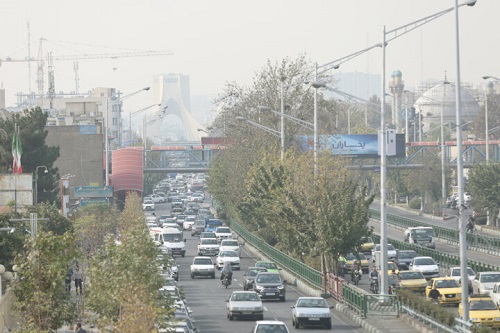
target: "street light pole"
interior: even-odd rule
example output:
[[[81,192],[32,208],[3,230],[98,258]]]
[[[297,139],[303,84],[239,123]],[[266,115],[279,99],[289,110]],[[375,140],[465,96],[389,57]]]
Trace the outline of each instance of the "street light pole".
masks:
[[[284,82],[286,78],[287,77],[282,76],[280,81],[281,81],[280,87],[281,99],[281,113],[280,117],[281,127],[281,134],[280,132],[281,140],[281,159],[282,161],[284,157],[285,147],[285,140],[284,142],[285,137],[284,126]]]
[[[42,166],[37,166],[35,172],[35,207],[37,207],[38,201],[38,172],[39,168],[43,168],[45,169],[44,173],[48,173],[48,170],[46,166],[44,165]]]
[[[440,114],[441,128],[441,134],[440,132],[441,138],[441,167],[442,189],[442,204],[445,205],[446,203],[447,192],[446,187],[446,178],[445,180],[446,174],[445,170],[446,158],[445,148],[444,133],[444,104],[446,100],[446,85],[450,83],[446,79],[443,83],[443,99],[441,102],[441,110]]]

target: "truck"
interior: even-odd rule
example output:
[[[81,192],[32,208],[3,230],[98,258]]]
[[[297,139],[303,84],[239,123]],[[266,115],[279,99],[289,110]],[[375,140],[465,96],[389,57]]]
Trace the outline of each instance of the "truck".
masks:
[[[404,241],[412,244],[416,244],[422,246],[433,249],[435,249],[435,244],[434,240],[433,227],[427,227],[419,226],[417,227],[410,227],[406,229],[404,233],[405,237]]]
[[[180,255],[184,258],[186,250],[185,245],[186,239],[183,239],[183,233],[178,228],[166,227],[158,227],[156,228],[150,228],[150,235],[155,243],[163,250],[161,251],[169,252],[173,255]]]

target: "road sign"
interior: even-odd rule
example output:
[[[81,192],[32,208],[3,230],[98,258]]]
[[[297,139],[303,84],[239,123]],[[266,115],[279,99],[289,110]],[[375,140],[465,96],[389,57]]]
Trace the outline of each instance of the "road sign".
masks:
[[[113,197],[113,187],[111,186],[82,186],[78,187],[75,187],[74,190],[75,198],[102,198]]]
[[[109,202],[107,198],[84,198],[80,199],[80,207],[84,207],[90,205],[109,205]]]

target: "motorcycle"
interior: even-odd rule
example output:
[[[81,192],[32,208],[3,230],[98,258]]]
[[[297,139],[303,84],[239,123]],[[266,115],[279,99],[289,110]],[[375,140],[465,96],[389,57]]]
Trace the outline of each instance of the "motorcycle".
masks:
[[[356,269],[355,271],[354,269],[351,275],[351,281],[356,285],[358,285],[361,277],[361,273],[359,269]]]
[[[371,278],[370,287],[370,291],[374,294],[378,294],[379,288],[378,281],[378,277],[375,276]]]
[[[221,281],[222,285],[226,287],[224,288],[228,288],[229,284],[230,286],[231,284],[232,277],[228,274],[224,274],[224,275]]]

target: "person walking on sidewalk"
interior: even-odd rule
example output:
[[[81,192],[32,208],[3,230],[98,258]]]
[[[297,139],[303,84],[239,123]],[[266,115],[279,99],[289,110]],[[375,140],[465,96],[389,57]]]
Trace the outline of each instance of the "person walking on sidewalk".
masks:
[[[80,270],[79,266],[77,266],[75,271],[73,274],[73,278],[75,282],[75,283],[76,292],[77,296],[79,291],[81,296],[82,294],[82,284],[83,274]],[[78,290],[79,289],[81,290]]]
[[[71,282],[73,278],[73,268],[71,267],[69,267],[67,273],[65,277],[65,283],[66,291],[69,293],[71,289]]]
[[[87,333],[87,331],[86,330],[82,328],[82,324],[81,323],[77,323],[75,326],[74,331],[76,333]]]

